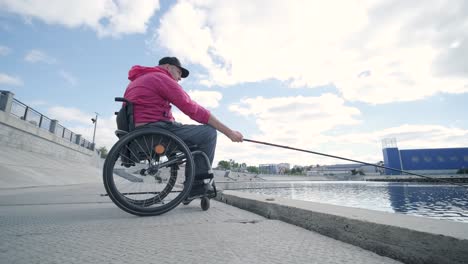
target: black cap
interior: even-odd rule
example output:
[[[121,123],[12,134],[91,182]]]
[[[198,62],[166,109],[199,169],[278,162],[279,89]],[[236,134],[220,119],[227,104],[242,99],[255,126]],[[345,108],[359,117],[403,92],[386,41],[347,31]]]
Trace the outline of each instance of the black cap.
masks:
[[[179,60],[175,57],[165,57],[161,59],[160,58],[159,65],[162,65],[167,64],[176,66],[181,69],[182,73],[181,77],[184,78],[185,78],[189,75],[189,71],[181,66],[181,64]]]

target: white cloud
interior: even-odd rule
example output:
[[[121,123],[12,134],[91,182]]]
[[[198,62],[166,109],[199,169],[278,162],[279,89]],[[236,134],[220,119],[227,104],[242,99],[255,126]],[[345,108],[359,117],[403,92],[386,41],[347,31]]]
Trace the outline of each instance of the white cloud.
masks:
[[[96,129],[95,141],[97,148],[104,147],[109,151],[118,139],[114,133],[117,128],[116,125],[115,116],[105,117],[99,115],[97,124]],[[66,127],[75,133],[80,134],[87,140],[91,142],[93,141],[94,126],[90,121],[88,125],[79,125]]]
[[[220,92],[212,91],[189,90],[188,93],[191,98],[196,102],[202,106],[206,108],[211,108],[213,109],[219,107],[219,102],[222,98],[222,94]],[[173,115],[176,121],[185,124],[199,124],[199,123],[191,119],[186,115],[176,108],[173,108]]]
[[[416,100],[441,92],[450,93],[468,93],[468,64],[465,59],[468,49],[468,4],[464,0],[444,1],[439,0],[402,2],[396,1],[369,1],[365,0],[343,1],[247,1],[208,1],[186,0],[177,2],[161,19],[160,27],[154,31],[153,44],[158,50],[162,47],[186,61],[203,66],[207,72],[205,79],[199,80],[204,84],[230,85],[245,82],[254,82],[272,78],[289,82],[291,87],[304,86],[313,87],[326,84],[335,84],[345,99],[373,103]]]
[[[145,33],[147,25],[154,12],[159,9],[159,0],[141,0],[137,1],[127,0],[90,0],[72,1],[50,0],[37,0],[33,1],[19,0],[4,0],[0,2],[0,7],[6,11],[18,14],[27,18],[32,17],[43,21],[49,24],[60,24],[72,28],[81,26],[85,26],[93,29],[101,36],[118,36],[122,34],[139,33]]]
[[[260,97],[243,99],[240,104],[235,104],[230,106],[230,110],[246,116],[255,118],[261,137],[267,137],[274,141],[289,141],[295,139],[307,139],[311,143],[318,138],[321,134],[338,126],[353,125],[361,123],[358,119],[360,112],[357,108],[346,106],[343,99],[331,94],[325,94],[318,97],[309,97],[299,96],[295,97],[267,98]]]
[[[47,113],[47,117],[58,120],[60,124],[76,134],[80,134],[88,141],[92,142],[94,130],[94,125],[90,118],[95,118],[95,113],[86,113],[79,109],[75,108],[59,106],[48,108]],[[100,147],[104,146],[109,150],[118,139],[113,132],[117,129],[114,115],[108,117],[104,116],[98,116],[98,120],[96,130],[96,137],[95,141],[97,146]]]
[[[8,55],[11,51],[11,49],[9,47],[0,45],[0,56],[4,56]]]
[[[50,118],[56,119],[63,122],[65,121],[68,122],[77,122],[81,124],[90,124],[91,122],[91,118],[94,117],[94,114],[90,114],[82,112],[80,109],[60,106],[55,106],[48,109],[48,114]]]
[[[202,106],[206,108],[216,108],[219,106],[219,102],[222,98],[222,94],[220,92],[212,91],[211,91],[190,90],[189,89],[188,93],[191,98],[195,101]]]
[[[57,60],[56,59],[50,56],[44,52],[39,50],[34,50],[36,49],[32,50],[31,50],[25,55],[24,60],[31,63],[44,62],[42,63],[53,64],[57,62]]]
[[[60,70],[59,73],[62,78],[71,85],[74,86],[76,86],[78,82],[76,78],[71,74],[63,70]]]
[[[0,85],[6,85],[17,86],[21,86],[23,85],[23,81],[19,78],[18,77],[14,77],[4,73],[0,73]]]
[[[325,94],[318,97],[307,97],[301,96],[277,98],[266,98],[260,97],[243,99],[240,104],[234,104],[230,106],[230,110],[255,120],[259,133],[244,136],[251,139],[299,147],[315,146],[326,149],[329,142],[333,140],[330,136],[325,136],[326,132],[335,128],[359,124],[360,112],[357,108],[346,106],[343,99],[331,94]],[[219,160],[231,156],[252,164],[282,162],[289,162],[293,164],[312,164],[324,159],[312,158],[307,154],[269,147],[261,146],[252,146],[249,142],[238,146],[225,139],[220,139]]]
[[[446,148],[456,146],[466,146],[467,143],[466,138],[468,138],[468,130],[456,127],[447,127],[439,125],[414,125],[404,124],[399,126],[384,129],[377,131],[367,133],[351,134],[337,137],[338,140],[342,141],[346,140],[356,143],[365,144],[369,138],[380,139],[380,140],[389,138],[393,138],[397,140],[397,144],[400,149],[425,148]]]

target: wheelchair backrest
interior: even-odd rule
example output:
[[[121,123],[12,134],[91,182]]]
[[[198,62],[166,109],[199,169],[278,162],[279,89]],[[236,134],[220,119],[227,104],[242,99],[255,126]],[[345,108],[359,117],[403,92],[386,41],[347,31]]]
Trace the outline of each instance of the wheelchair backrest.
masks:
[[[128,132],[132,131],[135,129],[134,116],[133,107],[133,103],[128,100],[124,98],[118,97],[116,97],[115,100],[117,102],[123,102],[121,109],[117,112],[116,113],[117,117],[116,118],[117,126],[118,130],[120,130]]]

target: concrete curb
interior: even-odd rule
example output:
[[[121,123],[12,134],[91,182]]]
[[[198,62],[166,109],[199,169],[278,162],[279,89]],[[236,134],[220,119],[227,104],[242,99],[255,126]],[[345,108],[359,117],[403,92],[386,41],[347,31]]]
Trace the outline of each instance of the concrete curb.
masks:
[[[466,263],[468,256],[468,224],[456,222],[428,219],[421,217],[412,216],[324,204],[272,197],[242,192],[230,191],[225,191],[218,194],[217,200],[221,201],[239,208],[253,212],[268,218],[280,220],[333,238],[374,252],[378,254],[408,263]]]

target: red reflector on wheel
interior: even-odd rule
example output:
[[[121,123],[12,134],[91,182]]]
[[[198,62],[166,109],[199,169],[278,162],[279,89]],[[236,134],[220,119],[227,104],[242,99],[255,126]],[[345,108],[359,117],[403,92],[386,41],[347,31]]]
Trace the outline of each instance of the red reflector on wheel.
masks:
[[[156,153],[160,155],[164,153],[165,151],[165,147],[162,145],[159,144],[155,146],[154,149]]]

